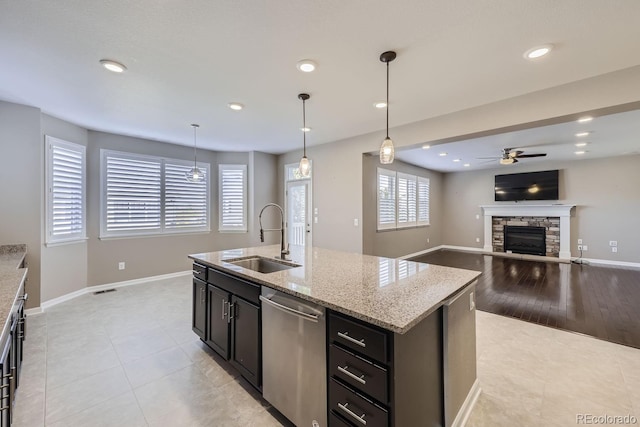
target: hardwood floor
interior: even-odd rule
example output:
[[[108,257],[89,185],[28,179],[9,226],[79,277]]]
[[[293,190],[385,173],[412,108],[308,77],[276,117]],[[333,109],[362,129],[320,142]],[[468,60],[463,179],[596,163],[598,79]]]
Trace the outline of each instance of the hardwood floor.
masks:
[[[478,281],[477,292],[477,309],[565,330],[572,331],[640,349],[640,269],[633,269],[549,262],[527,261],[503,257],[446,250],[441,250],[411,259],[421,262],[474,270],[483,272]]]

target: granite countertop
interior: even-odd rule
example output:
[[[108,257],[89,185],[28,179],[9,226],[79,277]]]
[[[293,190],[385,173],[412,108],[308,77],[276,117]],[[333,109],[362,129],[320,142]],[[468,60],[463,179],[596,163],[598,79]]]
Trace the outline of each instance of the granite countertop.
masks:
[[[188,255],[193,260],[251,281],[301,298],[379,326],[402,335],[442,305],[446,300],[475,280],[482,273],[474,271],[414,262],[410,261],[343,252],[319,248],[291,247],[291,260],[302,267],[265,274],[224,262],[229,259],[256,255],[274,258],[280,251],[279,245],[273,245]]]
[[[18,293],[26,277],[27,272],[27,268],[19,268],[22,264],[26,255],[26,245],[23,244],[19,245],[0,245],[0,327],[2,331],[2,336],[4,336],[9,327],[10,319],[9,319],[12,308],[18,296]]]

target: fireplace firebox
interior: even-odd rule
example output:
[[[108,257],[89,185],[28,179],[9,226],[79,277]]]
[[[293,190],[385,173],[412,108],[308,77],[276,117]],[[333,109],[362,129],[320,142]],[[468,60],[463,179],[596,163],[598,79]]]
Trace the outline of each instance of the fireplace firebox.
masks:
[[[537,255],[546,256],[546,231],[545,227],[515,226],[504,225],[504,251],[509,252],[523,254]]]

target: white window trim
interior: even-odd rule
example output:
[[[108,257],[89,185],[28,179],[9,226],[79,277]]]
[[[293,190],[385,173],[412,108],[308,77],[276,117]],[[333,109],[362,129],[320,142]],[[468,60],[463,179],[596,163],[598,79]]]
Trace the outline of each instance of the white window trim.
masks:
[[[186,160],[162,157],[105,149],[100,149],[100,231],[99,240],[121,239],[141,237],[154,237],[199,234],[210,233],[210,229],[211,205],[210,200],[211,196],[210,185],[210,164],[197,161],[197,167],[201,169],[205,170],[206,182],[207,206],[207,220],[206,227],[195,228],[191,229],[165,229],[165,162],[189,166],[193,165],[193,162]],[[147,161],[157,161],[161,162],[161,210],[160,221],[161,225],[159,229],[149,230],[128,230],[116,232],[112,231],[107,231],[106,218],[107,177],[106,170],[106,160],[109,155],[115,155],[126,158]]]
[[[86,181],[87,183],[86,168],[86,147],[82,145],[73,143],[47,135],[45,135],[46,165],[46,191],[45,236],[45,245],[48,247],[84,242],[88,240],[86,232],[87,226]],[[52,212],[53,206],[52,188],[53,182],[53,161],[52,148],[55,145],[73,151],[80,152],[82,159],[81,171],[82,181],[81,197],[82,199],[82,227],[81,232],[69,237],[63,238],[52,236],[53,223],[52,225],[53,216]]]
[[[248,232],[248,173],[246,164],[219,164],[218,167],[218,223],[218,231],[222,233],[244,233]],[[222,204],[223,191],[222,187],[223,183],[222,175],[224,170],[237,170],[239,169],[243,171],[243,223],[240,227],[223,226],[223,202]]]
[[[389,231],[406,229],[426,226],[430,226],[430,179],[423,177],[386,169],[378,167],[376,175],[376,197],[377,231]],[[386,175],[394,178],[395,188],[395,224],[380,224],[380,204],[379,175]],[[408,222],[399,222],[399,184],[400,178],[415,181],[416,196],[416,220]],[[426,182],[429,188],[428,203],[427,221],[420,221],[420,208],[419,187],[421,182]]]

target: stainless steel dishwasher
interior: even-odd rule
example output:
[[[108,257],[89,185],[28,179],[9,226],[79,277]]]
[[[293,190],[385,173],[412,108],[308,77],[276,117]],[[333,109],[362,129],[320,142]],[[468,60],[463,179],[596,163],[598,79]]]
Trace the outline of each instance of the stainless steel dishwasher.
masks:
[[[260,298],[262,302],[263,393],[263,397],[298,427],[327,427],[326,358],[326,329],[325,308],[263,286]]]

